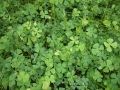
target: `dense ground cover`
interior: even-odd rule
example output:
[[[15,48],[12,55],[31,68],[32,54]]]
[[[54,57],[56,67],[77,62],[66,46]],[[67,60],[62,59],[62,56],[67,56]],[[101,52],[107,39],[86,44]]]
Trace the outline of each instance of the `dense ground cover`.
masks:
[[[120,90],[120,0],[0,0],[0,90]]]

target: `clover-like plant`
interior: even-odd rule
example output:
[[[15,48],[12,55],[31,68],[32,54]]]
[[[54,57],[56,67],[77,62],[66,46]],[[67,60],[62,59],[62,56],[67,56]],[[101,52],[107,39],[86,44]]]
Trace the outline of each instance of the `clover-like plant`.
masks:
[[[78,50],[83,51],[84,51],[85,45],[84,43],[80,43],[79,45],[76,45],[76,49],[75,47],[76,51],[80,51]]]
[[[106,65],[104,69],[103,70],[104,72],[108,72],[114,70],[114,66],[112,65],[112,61],[110,60],[106,60]]]
[[[100,45],[97,43],[93,45],[92,52],[94,55],[100,56],[101,55],[101,51],[105,49],[104,48],[103,45]]]
[[[48,81],[53,83],[54,81],[55,83],[55,76],[53,75],[49,75],[51,76],[46,76],[44,77],[45,81]]]
[[[120,82],[120,38],[119,27],[120,23],[119,16],[120,11],[119,8],[119,0],[0,0],[0,90],[54,90],[119,90]]]
[[[112,80],[111,78],[111,82],[114,84],[117,84],[117,82],[120,86],[120,73],[117,74],[113,73],[111,75]]]
[[[78,17],[80,13],[80,11],[76,8],[74,8],[72,13],[72,17]]]
[[[88,31],[86,33],[88,36],[96,38],[97,36],[96,32],[97,34],[97,30],[93,27],[95,26],[91,26],[89,27],[88,27],[86,31]]]
[[[30,75],[27,73],[23,71],[20,71],[19,75],[17,77],[18,81],[25,83],[29,81]]]
[[[74,36],[70,37],[72,43],[77,44],[79,43],[78,37],[77,36],[73,37]]]
[[[67,72],[66,76],[67,76],[69,82],[73,82],[76,77],[75,72],[73,69],[71,72]]]
[[[115,41],[111,38],[110,38],[106,40],[108,41],[106,42],[104,42],[105,47],[106,47],[108,52],[112,52],[112,48],[110,47],[117,48],[117,42],[112,42]]]
[[[98,69],[101,69],[99,70],[103,69],[104,70],[102,71],[107,73],[113,70],[114,70],[113,62],[110,60],[105,60],[107,61],[100,60],[99,63],[100,65]]]
[[[48,15],[48,11],[42,11],[40,12],[41,18],[49,19],[52,18]]]
[[[16,79],[15,79],[17,74],[16,73],[9,76],[9,86],[11,87],[15,85],[15,83]]]
[[[67,71],[66,66],[67,68],[67,63],[63,62],[65,63],[60,64],[62,63],[57,64],[56,69],[57,72],[61,73],[65,73]]]
[[[102,77],[103,77],[99,71],[97,70],[95,70],[93,77],[93,79],[97,81],[97,82],[101,82],[102,81]]]

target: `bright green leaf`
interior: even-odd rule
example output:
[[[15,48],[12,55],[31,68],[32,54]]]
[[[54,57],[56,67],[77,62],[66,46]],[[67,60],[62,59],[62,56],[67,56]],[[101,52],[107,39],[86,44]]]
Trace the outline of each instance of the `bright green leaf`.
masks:
[[[104,20],[103,23],[106,27],[110,27],[111,23],[112,22],[108,20]]]
[[[114,48],[117,48],[117,42],[115,42],[110,45]]]
[[[112,51],[112,49],[109,45],[109,47],[107,47],[107,51],[110,52]]]
[[[48,81],[44,81],[42,87],[43,90],[47,90],[49,88],[50,82]]]

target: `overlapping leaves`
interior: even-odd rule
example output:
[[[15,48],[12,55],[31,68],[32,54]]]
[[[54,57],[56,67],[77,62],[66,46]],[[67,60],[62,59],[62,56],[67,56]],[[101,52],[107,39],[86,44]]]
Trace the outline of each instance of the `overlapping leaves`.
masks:
[[[0,90],[7,90],[8,88],[11,90],[58,90],[76,90],[74,89],[83,90],[119,90],[120,80],[119,70],[120,66],[119,55],[120,48],[119,41],[120,36],[119,27],[119,0],[83,0],[26,0],[20,1],[10,0],[4,1],[2,0],[0,4],[0,72]]]
[[[107,42],[104,42],[105,47],[106,47],[108,52],[111,52],[112,51],[112,47],[115,48],[117,48],[117,42],[112,42],[115,41],[111,38],[107,39]]]

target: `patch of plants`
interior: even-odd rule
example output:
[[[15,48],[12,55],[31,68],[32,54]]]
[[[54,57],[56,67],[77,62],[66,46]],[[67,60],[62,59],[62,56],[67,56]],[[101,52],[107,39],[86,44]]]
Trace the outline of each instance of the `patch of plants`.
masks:
[[[0,90],[120,90],[120,29],[120,9],[119,0],[57,0],[1,0],[0,7]]]

